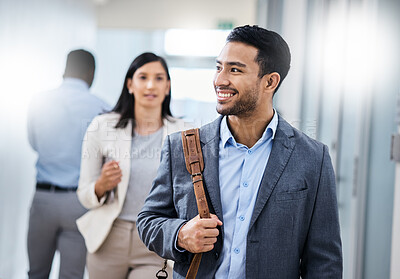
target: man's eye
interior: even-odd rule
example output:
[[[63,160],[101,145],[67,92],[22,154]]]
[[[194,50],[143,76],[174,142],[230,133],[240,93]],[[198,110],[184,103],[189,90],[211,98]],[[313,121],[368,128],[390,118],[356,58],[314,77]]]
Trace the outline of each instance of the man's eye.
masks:
[[[221,69],[221,67],[217,65],[216,68],[217,71],[220,71]]]
[[[163,81],[164,79],[164,77],[160,77],[162,76],[156,78],[158,82],[159,81]]]
[[[146,79],[146,76],[139,76],[139,79],[144,80]]]
[[[240,72],[242,71],[236,68],[232,68],[231,71],[234,72]]]

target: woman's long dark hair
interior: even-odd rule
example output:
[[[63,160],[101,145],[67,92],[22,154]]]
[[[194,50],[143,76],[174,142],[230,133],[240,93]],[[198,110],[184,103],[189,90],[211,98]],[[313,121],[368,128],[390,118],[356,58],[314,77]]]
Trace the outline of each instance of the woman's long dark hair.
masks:
[[[111,111],[114,112],[119,113],[121,116],[115,128],[125,128],[130,120],[132,123],[132,135],[133,135],[135,126],[136,126],[134,106],[135,102],[134,94],[129,94],[127,86],[127,80],[132,78],[137,69],[148,63],[153,62],[159,61],[162,65],[166,73],[168,81],[170,81],[170,77],[167,65],[165,60],[161,57],[154,54],[155,53],[146,52],[136,57],[129,67],[125,77],[123,85],[121,94],[115,106]],[[161,115],[163,119],[169,116],[173,116],[170,110],[171,92],[171,87],[169,93],[165,98],[162,104],[162,115]]]

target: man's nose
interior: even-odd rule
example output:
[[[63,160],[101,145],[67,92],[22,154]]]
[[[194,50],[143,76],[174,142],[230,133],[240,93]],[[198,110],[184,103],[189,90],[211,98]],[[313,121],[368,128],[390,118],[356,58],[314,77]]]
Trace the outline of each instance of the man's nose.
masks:
[[[216,73],[214,79],[214,84],[217,86],[226,86],[230,84],[230,82],[227,75],[226,75],[225,71],[222,70],[222,71]]]

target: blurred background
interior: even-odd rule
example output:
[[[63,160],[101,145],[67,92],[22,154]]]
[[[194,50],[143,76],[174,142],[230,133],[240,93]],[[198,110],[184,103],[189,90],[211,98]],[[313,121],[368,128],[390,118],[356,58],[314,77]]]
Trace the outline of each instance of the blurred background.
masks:
[[[96,75],[92,91],[112,106],[119,96],[126,71],[133,58],[144,51],[152,51],[166,58],[171,71],[173,115],[185,118],[196,125],[204,124],[216,118],[214,91],[212,85],[216,57],[223,46],[226,36],[233,27],[248,24],[257,24],[280,33],[289,44],[292,54],[292,66],[289,74],[275,97],[275,108],[293,125],[329,146],[337,178],[337,189],[343,248],[345,279],[400,278],[400,169],[397,162],[399,143],[391,137],[399,132],[400,112],[400,0],[181,0],[0,0],[0,218],[0,279],[27,278],[28,267],[26,241],[29,209],[35,186],[35,154],[28,144],[26,128],[27,107],[36,92],[57,87],[61,83],[67,54],[71,49],[84,48],[95,53],[97,65]],[[51,278],[57,278],[58,261],[56,256]]]

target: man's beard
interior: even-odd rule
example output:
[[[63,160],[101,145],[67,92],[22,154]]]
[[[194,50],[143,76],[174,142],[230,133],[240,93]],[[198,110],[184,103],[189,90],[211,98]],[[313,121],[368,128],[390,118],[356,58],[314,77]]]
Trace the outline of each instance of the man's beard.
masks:
[[[240,116],[251,115],[257,106],[257,105],[259,98],[259,93],[258,93],[256,88],[252,88],[254,89],[246,90],[247,91],[241,93],[242,95],[242,99],[238,99],[235,103],[228,107],[226,104],[221,104],[217,103],[216,109],[219,114],[224,115],[231,115]]]

